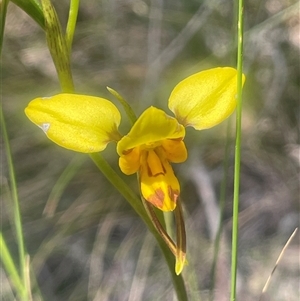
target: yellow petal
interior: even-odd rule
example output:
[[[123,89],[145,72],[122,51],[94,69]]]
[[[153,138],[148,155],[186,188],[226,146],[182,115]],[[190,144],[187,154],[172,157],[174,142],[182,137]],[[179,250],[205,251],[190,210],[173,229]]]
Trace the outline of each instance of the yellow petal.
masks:
[[[84,153],[91,153],[103,150],[110,141],[121,139],[117,129],[119,125],[121,117],[117,108],[109,101],[105,99],[91,96],[72,94],[67,94],[63,93],[47,98],[37,98],[31,101],[25,111],[28,118],[34,123],[43,129],[48,138],[57,144],[65,148]]]
[[[122,156],[123,152],[134,147],[143,145],[150,148],[160,144],[160,141],[166,139],[172,139],[183,138],[185,134],[185,130],[183,126],[179,124],[177,120],[173,117],[169,116],[163,111],[154,107],[150,107],[146,109],[138,119],[131,129],[130,132],[119,141],[117,147],[117,151],[120,156]]]
[[[174,174],[173,170],[170,164],[167,159],[161,159],[154,150],[146,151],[142,157],[140,173],[141,191],[144,198],[158,208],[163,211],[173,211],[176,206],[176,202],[180,192],[180,188],[179,183],[177,179]]]
[[[224,68],[215,68],[200,72],[190,76],[179,83],[172,92],[169,99],[169,108],[175,115],[180,123],[186,126],[191,126],[198,130],[210,128],[218,124],[228,117],[234,110],[236,106],[237,80],[237,71],[232,68],[226,67]],[[245,79],[243,76],[243,83]]]
[[[162,146],[165,152],[165,154],[167,158],[170,162],[176,163],[180,163],[185,161],[187,158],[187,150],[183,141],[181,140],[183,139],[167,139],[163,141],[162,142]]]
[[[128,151],[123,155],[119,158],[119,165],[121,170],[124,174],[129,175],[136,173],[139,169],[140,165],[140,151],[139,147],[137,147]]]

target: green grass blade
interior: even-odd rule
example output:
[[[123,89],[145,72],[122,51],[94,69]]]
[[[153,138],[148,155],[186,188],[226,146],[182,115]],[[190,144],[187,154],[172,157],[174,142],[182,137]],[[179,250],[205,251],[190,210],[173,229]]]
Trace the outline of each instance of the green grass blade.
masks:
[[[18,6],[24,11],[34,20],[44,29],[45,29],[45,21],[43,13],[41,6],[39,2],[35,0],[11,0],[12,2]]]
[[[0,232],[0,256],[4,267],[7,273],[7,274],[19,296],[24,296],[25,294],[25,288],[19,275],[16,267],[14,263],[4,238],[2,234],[2,232]]]
[[[231,277],[231,289],[230,300],[235,301],[236,299],[237,266],[238,260],[238,226],[239,204],[240,171],[241,149],[241,138],[242,134],[241,132],[242,110],[242,89],[243,59],[243,10],[244,4],[243,0],[238,0],[238,6],[237,39],[237,69],[238,73],[237,78],[237,98],[236,121],[236,134],[235,155],[234,178],[234,188],[233,211],[233,217],[232,240]]]
[[[78,0],[71,0],[69,12],[69,16],[66,31],[66,43],[70,54],[71,52],[72,44],[75,31],[79,6],[80,1]]]

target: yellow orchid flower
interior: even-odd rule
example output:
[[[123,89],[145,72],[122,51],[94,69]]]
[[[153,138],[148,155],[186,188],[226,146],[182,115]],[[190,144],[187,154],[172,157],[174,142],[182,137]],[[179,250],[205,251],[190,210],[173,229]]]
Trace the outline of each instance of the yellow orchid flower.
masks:
[[[185,134],[185,126],[191,126],[198,130],[210,128],[218,124],[228,117],[234,110],[236,106],[236,93],[237,71],[232,68],[227,67],[211,69],[194,74],[180,82],[171,93],[168,104],[175,117],[170,116],[160,109],[153,107],[146,109],[137,120],[127,135],[122,137],[117,130],[121,119],[119,111],[111,102],[105,99],[91,96],[72,94],[60,94],[47,98],[39,98],[32,100],[24,111],[31,121],[41,127],[49,138],[60,146],[79,152],[90,153],[102,151],[110,141],[117,141],[117,152],[119,156],[119,166],[123,173],[127,175],[139,172],[141,195],[149,202],[161,210],[166,211],[171,211],[175,209],[177,199],[180,193],[180,186],[170,163],[179,163],[185,161],[187,157],[187,151],[183,141]]]
[[[175,209],[176,201],[180,191],[178,180],[175,176],[172,168],[169,162],[175,162],[177,163],[185,161],[187,157],[187,152],[184,144],[182,140],[185,134],[185,128],[174,118],[169,116],[163,111],[154,107],[150,107],[141,115],[133,126],[129,133],[120,140],[117,145],[117,151],[120,157],[119,161],[119,165],[123,173],[128,175],[139,172],[141,185],[141,193],[145,199],[163,211],[171,211]]]

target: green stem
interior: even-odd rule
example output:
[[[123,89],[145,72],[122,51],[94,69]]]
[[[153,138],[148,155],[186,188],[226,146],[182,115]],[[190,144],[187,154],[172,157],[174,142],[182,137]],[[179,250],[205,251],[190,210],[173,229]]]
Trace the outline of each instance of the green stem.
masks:
[[[19,201],[16,182],[14,169],[9,140],[3,113],[2,107],[1,105],[0,115],[2,131],[7,159],[9,171],[10,187],[11,187],[13,204],[14,223],[16,232],[19,255],[20,277],[24,287],[26,290],[26,294],[24,295],[22,300],[27,300],[28,295],[27,292],[31,291],[26,285],[25,270],[26,266],[25,265],[25,249],[23,233],[22,224],[21,214],[20,212]]]
[[[168,266],[172,279],[175,290],[179,301],[184,301],[188,300],[185,286],[181,275],[177,276],[175,273],[175,259],[173,255],[164,241],[156,230],[146,212],[139,197],[131,190],[128,186],[111,167],[102,156],[98,153],[94,153],[89,155],[99,169],[116,189],[120,192],[122,196],[126,199],[136,212],[142,219],[156,239],[162,251]]]
[[[237,53],[237,69],[238,73],[237,78],[237,99],[236,122],[236,133],[235,156],[234,179],[234,187],[233,210],[233,217],[232,240],[232,251],[231,274],[231,290],[230,301],[235,301],[236,299],[237,266],[238,260],[238,226],[239,204],[239,197],[240,175],[241,141],[241,131],[242,109],[242,82],[243,60],[243,7],[244,5],[243,0],[238,0],[238,13],[237,44],[238,48]]]
[[[2,232],[0,232],[0,255],[4,266],[6,271],[9,276],[9,277],[20,297],[24,296],[26,293],[25,289],[24,284],[19,276],[18,272],[12,258],[8,248],[2,234]]]
[[[72,44],[75,31],[79,6],[80,1],[78,0],[71,0],[70,4],[69,15],[66,31],[66,42],[69,54],[71,54]]]

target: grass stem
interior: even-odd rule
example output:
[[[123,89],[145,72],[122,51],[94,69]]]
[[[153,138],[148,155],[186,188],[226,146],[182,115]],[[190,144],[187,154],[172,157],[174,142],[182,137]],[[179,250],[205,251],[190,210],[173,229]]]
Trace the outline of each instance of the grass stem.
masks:
[[[233,209],[233,217],[232,240],[231,273],[231,286],[230,301],[235,301],[236,299],[237,266],[238,262],[238,226],[239,204],[240,171],[241,151],[241,131],[242,109],[242,96],[243,74],[243,8],[244,4],[243,0],[238,0],[238,11],[237,34],[237,98],[236,121],[236,132],[235,155],[234,178],[234,186]]]

